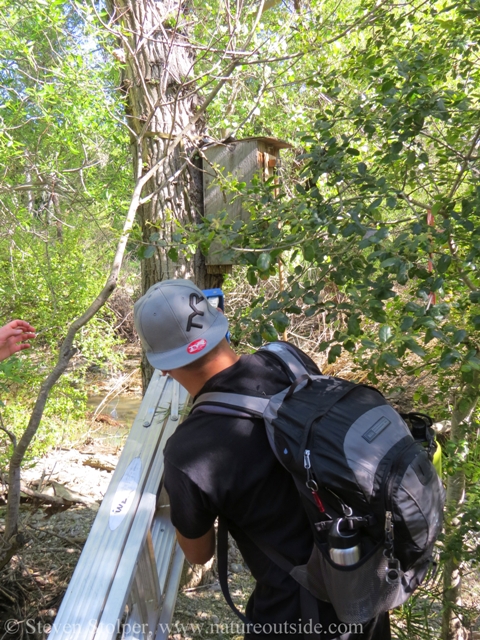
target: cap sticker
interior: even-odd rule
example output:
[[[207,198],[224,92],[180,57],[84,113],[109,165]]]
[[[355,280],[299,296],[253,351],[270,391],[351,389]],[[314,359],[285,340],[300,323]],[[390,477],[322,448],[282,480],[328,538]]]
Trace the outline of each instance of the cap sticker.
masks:
[[[198,353],[198,352],[203,350],[207,345],[207,341],[205,339],[201,338],[194,341],[190,343],[187,347],[187,351],[189,354],[193,354]]]

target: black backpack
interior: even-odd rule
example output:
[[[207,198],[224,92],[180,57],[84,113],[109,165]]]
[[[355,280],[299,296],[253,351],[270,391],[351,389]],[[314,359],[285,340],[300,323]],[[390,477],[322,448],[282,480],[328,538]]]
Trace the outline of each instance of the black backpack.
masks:
[[[201,394],[194,403],[193,410],[245,417],[260,417],[264,419],[269,442],[277,458],[292,475],[314,532],[315,545],[307,565],[295,567],[274,550],[254,540],[263,551],[318,599],[331,602],[339,619],[346,623],[364,623],[382,613],[404,603],[424,578],[432,562],[433,545],[441,530],[445,492],[432,462],[435,445],[430,428],[431,420],[422,414],[399,415],[376,389],[337,378],[309,374],[294,348],[284,342],[274,342],[262,348],[275,356],[289,374],[291,385],[268,399],[231,393],[216,392]],[[422,425],[428,447],[413,438],[406,421],[413,423],[417,431]],[[226,561],[218,560],[224,565],[223,592],[233,607],[226,583]]]

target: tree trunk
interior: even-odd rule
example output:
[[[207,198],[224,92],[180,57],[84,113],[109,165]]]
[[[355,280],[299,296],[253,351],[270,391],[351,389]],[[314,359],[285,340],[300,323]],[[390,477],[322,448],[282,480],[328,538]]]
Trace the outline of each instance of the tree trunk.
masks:
[[[462,624],[462,619],[455,611],[462,603],[461,559],[452,555],[445,561],[443,584],[444,589],[442,623],[442,640],[465,640],[467,636]],[[446,502],[445,535],[445,545],[448,546],[450,539],[455,536],[458,523],[459,512],[464,501],[465,493],[465,473],[461,468],[455,474],[448,476]],[[464,390],[461,398],[457,400],[452,416],[451,425],[451,441],[456,442],[463,438],[465,433],[465,424],[468,423],[478,401],[478,384],[473,384]]]
[[[135,175],[139,175],[138,158],[143,163],[142,172],[159,165],[145,186],[142,203],[136,216],[141,227],[143,243],[148,246],[152,233],[159,234],[154,255],[142,260],[141,272],[142,294],[159,281],[179,277],[191,278],[200,288],[221,286],[224,276],[208,274],[203,256],[199,250],[188,258],[176,254],[174,234],[178,231],[177,223],[186,226],[199,222],[203,213],[202,175],[195,165],[195,152],[204,133],[205,125],[203,117],[196,117],[201,101],[193,87],[185,84],[192,75],[194,56],[187,46],[188,39],[171,26],[181,20],[182,4],[176,0],[160,2],[149,0],[113,0],[109,11],[125,35],[121,39],[125,63],[122,87],[126,93],[128,123],[130,127]],[[143,357],[142,374],[145,389],[153,370]],[[173,147],[172,142],[179,137],[181,141]]]

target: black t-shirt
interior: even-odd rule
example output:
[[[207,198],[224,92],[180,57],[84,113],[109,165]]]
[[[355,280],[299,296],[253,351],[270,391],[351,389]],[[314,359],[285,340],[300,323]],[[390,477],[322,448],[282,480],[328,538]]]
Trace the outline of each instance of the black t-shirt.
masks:
[[[188,538],[197,538],[206,534],[219,514],[223,515],[245,561],[257,583],[247,607],[247,615],[253,623],[298,623],[300,616],[299,584],[270,560],[252,540],[258,540],[275,549],[295,565],[306,563],[312,550],[313,539],[310,527],[291,476],[277,460],[268,442],[263,420],[210,414],[198,411],[189,416],[177,429],[165,447],[165,486],[169,495],[172,522],[181,534]],[[289,380],[282,366],[272,354],[262,351],[241,358],[233,365],[212,377],[204,386],[200,393],[219,391],[240,393],[260,397],[271,396],[288,386]],[[339,622],[330,604],[319,602],[320,620],[325,627]],[[298,351],[309,371],[314,374],[320,373],[312,360]],[[325,634],[321,636],[327,640],[339,634]],[[391,636],[374,636],[382,640]]]

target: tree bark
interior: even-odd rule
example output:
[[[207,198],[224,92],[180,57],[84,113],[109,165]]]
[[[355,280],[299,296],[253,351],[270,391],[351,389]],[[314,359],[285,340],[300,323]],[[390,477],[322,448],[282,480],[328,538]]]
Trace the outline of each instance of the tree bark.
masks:
[[[174,234],[179,231],[178,226],[187,227],[200,221],[203,214],[202,174],[195,165],[195,151],[199,146],[205,130],[204,118],[197,115],[202,101],[188,82],[192,75],[194,56],[188,47],[188,36],[171,25],[181,20],[183,5],[176,0],[159,2],[152,0],[111,0],[110,14],[125,35],[121,37],[125,63],[122,87],[126,93],[128,123],[131,131],[135,175],[154,166],[158,167],[147,181],[137,216],[141,229],[143,242],[148,246],[152,233],[159,234],[154,255],[142,260],[141,269],[142,294],[158,281],[180,277],[192,279],[200,288],[221,287],[223,275],[208,275],[204,257],[199,250],[188,257],[176,255]],[[153,370],[144,356],[142,362],[142,377],[145,390],[151,377]]]

